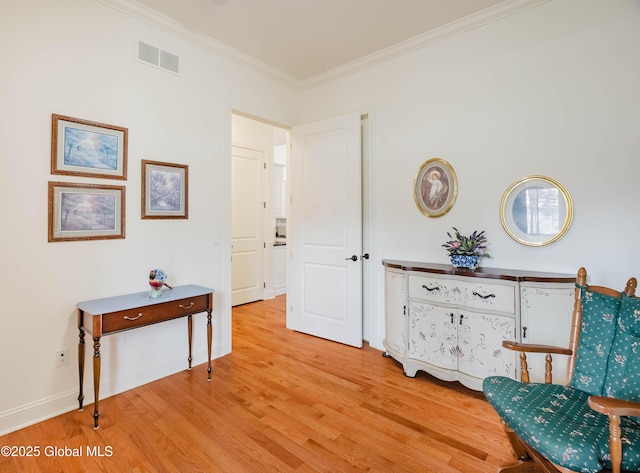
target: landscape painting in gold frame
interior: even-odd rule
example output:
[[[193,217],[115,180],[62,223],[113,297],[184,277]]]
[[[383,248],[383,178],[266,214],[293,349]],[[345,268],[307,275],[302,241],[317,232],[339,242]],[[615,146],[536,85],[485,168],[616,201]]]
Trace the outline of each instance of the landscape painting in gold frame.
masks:
[[[88,240],[119,239],[125,238],[125,186],[120,186],[58,182],[48,182],[48,242]]]
[[[127,160],[128,132],[127,128],[60,115],[52,114],[51,151],[51,173],[55,174],[126,180],[127,176]]]
[[[186,165],[146,160],[142,160],[142,182],[141,213],[142,219],[188,219],[188,166]]]

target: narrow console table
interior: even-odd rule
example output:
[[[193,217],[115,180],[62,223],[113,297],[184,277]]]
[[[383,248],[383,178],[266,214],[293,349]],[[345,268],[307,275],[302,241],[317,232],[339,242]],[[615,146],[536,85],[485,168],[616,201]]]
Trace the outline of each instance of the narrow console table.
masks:
[[[192,315],[207,311],[208,371],[208,380],[211,380],[212,323],[213,293],[212,289],[194,285],[184,285],[165,290],[160,297],[150,298],[149,291],[81,302],[77,304],[79,337],[78,352],[79,374],[79,410],[83,410],[84,395],[83,390],[85,355],[85,332],[90,332],[94,342],[93,373],[94,395],[94,428],[99,429],[99,395],[101,362],[100,341],[102,336],[187,316],[188,320],[188,341],[189,347],[188,366],[191,370],[192,356]]]

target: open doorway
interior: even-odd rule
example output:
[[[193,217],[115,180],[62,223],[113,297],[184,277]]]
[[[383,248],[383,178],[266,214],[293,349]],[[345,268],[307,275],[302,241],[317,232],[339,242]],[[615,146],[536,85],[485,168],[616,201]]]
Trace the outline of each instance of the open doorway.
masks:
[[[287,282],[286,261],[286,174],[288,133],[286,129],[234,112],[232,118],[232,300],[232,306],[270,298],[286,293]]]
[[[252,286],[259,288],[262,284],[261,299],[268,299],[283,294],[292,295],[292,283],[290,268],[292,234],[295,224],[291,219],[283,221],[276,219],[291,217],[291,211],[288,199],[288,190],[294,182],[287,182],[287,176],[291,180],[292,166],[290,128],[240,112],[232,111],[232,144],[251,149],[259,149],[265,153],[265,158],[263,182],[265,195],[262,206],[263,210],[263,273],[252,280],[233,281],[238,274],[232,261],[232,287]],[[374,192],[375,180],[375,168],[371,144],[374,140],[374,124],[372,111],[361,114],[362,190],[362,233],[363,255],[368,254],[370,259],[362,261],[362,339],[380,347],[384,333],[384,319],[377,316],[376,302],[381,300],[380,292],[376,289],[379,283],[375,231]],[[239,305],[234,302],[232,297],[232,305]]]

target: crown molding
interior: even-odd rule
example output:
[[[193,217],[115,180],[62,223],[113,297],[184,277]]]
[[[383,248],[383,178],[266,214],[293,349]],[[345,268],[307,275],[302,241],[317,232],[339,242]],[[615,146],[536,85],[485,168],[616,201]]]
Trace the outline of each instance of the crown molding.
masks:
[[[192,30],[182,23],[175,20],[133,0],[96,0],[101,3],[134,18],[194,44],[219,56],[249,69],[266,75],[284,84],[299,90],[301,89],[301,80],[278,69],[252,56],[242,52],[222,42]]]
[[[345,64],[301,81],[302,90],[310,89],[349,75],[359,71],[404,55],[430,45],[464,33],[471,30],[550,1],[552,0],[507,0],[499,4],[442,26],[430,31]]]
[[[508,0],[489,8],[442,26],[430,31],[327,71],[306,79],[299,79],[276,68],[252,56],[242,52],[224,43],[190,29],[186,26],[133,0],[96,0],[123,13],[192,43],[228,60],[254,71],[258,72],[297,90],[308,90],[365,69],[401,56],[506,17],[548,2],[552,0]]]

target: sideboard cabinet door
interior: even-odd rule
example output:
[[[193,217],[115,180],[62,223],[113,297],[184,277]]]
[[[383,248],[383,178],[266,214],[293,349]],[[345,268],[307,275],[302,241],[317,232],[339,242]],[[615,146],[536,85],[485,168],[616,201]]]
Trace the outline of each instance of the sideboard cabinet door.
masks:
[[[422,302],[409,301],[409,348],[408,355],[410,359],[428,363],[436,367],[452,370],[457,370],[458,366],[457,339],[457,316],[456,311],[450,308]]]
[[[385,327],[386,331],[383,343],[388,355],[402,362],[407,352],[407,276],[405,272],[392,269],[386,269],[385,274]]]
[[[516,332],[515,327],[515,319],[512,317],[494,314],[488,314],[467,310],[460,311],[458,329],[459,371],[473,377],[483,379],[490,375],[500,375],[514,378],[516,371],[516,353],[502,347],[502,341],[515,339]]]

